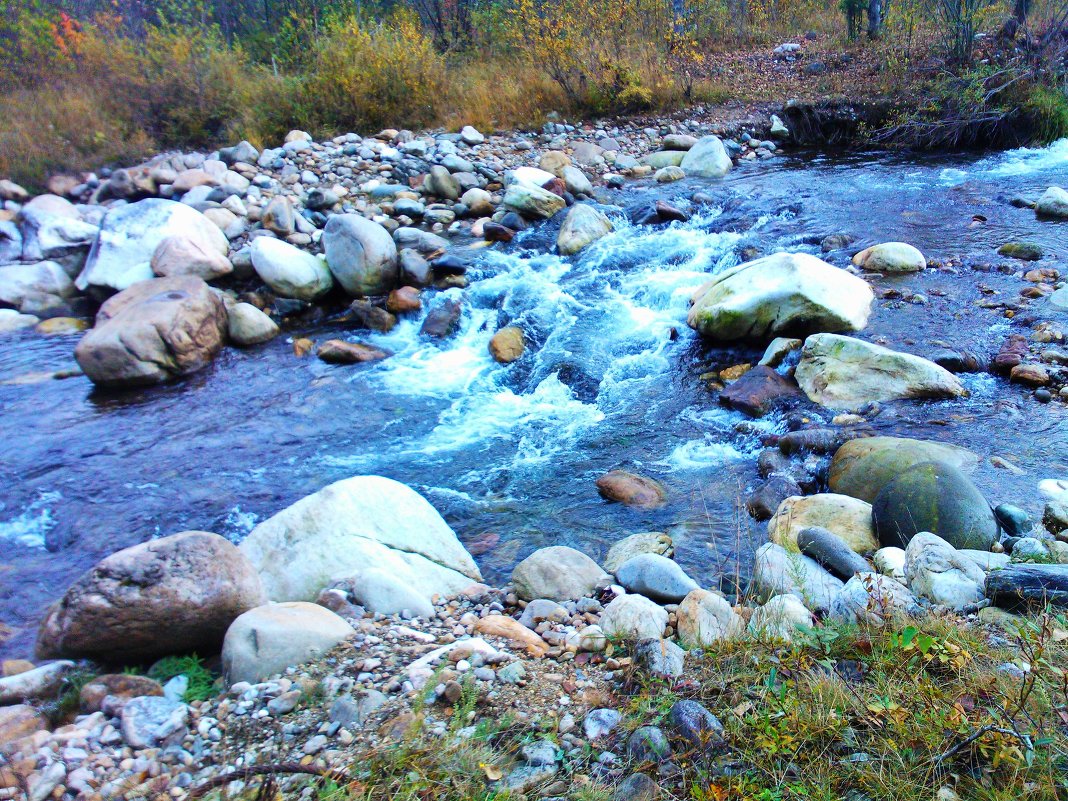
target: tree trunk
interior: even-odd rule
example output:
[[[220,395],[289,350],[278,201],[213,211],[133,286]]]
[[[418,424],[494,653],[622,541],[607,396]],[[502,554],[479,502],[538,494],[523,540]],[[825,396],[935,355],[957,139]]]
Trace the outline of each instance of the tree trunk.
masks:
[[[868,25],[867,32],[869,39],[876,39],[880,37],[883,22],[882,11],[882,0],[869,0],[868,5]]]

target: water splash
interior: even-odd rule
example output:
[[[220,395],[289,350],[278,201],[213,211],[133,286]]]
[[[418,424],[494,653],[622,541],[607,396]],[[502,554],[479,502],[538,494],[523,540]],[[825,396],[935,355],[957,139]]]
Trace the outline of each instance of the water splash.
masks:
[[[12,518],[0,522],[0,539],[23,547],[43,550],[46,546],[46,535],[57,523],[50,506],[62,499],[62,494],[56,491],[39,492],[38,498],[25,507],[22,512]],[[0,504],[0,509],[5,508]]]

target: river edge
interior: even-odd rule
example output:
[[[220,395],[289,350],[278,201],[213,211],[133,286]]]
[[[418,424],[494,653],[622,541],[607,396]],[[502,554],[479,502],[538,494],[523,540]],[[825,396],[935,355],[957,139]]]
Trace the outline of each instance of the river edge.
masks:
[[[513,614],[518,614],[520,610],[517,600],[509,600],[506,595],[504,599],[501,610],[497,610],[493,608],[493,602],[479,606],[477,602],[474,603],[473,610],[481,617],[484,612],[486,617],[490,617],[496,612],[501,611],[506,612]],[[249,701],[259,698],[264,699],[277,695],[280,696],[285,694],[291,692],[291,685],[277,684],[275,686],[264,689],[257,689],[255,695],[251,698],[244,700]],[[453,693],[455,692],[451,686],[447,687],[448,682],[442,682],[440,685],[442,689],[442,693],[443,697],[446,692]],[[574,628],[575,615],[580,613],[577,608],[574,610],[569,610],[570,623]],[[464,634],[471,634],[474,630],[473,626],[478,624],[466,624],[467,627],[472,627],[470,631],[465,628]],[[441,634],[437,637],[436,642],[441,643],[443,637],[447,638],[449,634]],[[537,767],[537,759],[536,759],[527,765],[529,767]],[[399,622],[392,622],[388,625],[394,626],[401,625],[407,625]],[[207,736],[210,740],[212,736],[210,726],[206,727],[209,732]],[[468,667],[475,671],[479,668],[469,663]],[[407,636],[411,636],[409,635],[399,634],[388,635],[391,636],[398,637]],[[276,704],[274,709],[278,709],[284,706],[284,704]],[[590,611],[592,612],[582,612],[583,615],[595,614],[597,613]],[[577,653],[577,651],[570,651],[566,650],[561,653]],[[106,734],[106,727],[101,729],[101,734]],[[311,756],[316,752],[312,748],[313,754],[304,754],[307,756]],[[588,651],[584,653],[599,653],[596,651]],[[52,775],[56,775],[57,771],[52,769]],[[590,625],[595,625],[587,619],[586,622]],[[346,667],[353,667],[355,663],[351,663]],[[606,662],[613,657],[606,657],[605,662]],[[252,704],[249,708],[254,708],[256,704]],[[511,627],[511,624],[502,624],[506,626]],[[361,663],[360,670],[362,672],[363,665]],[[451,703],[455,703],[455,699],[451,699]],[[96,726],[97,722],[95,720],[93,726]],[[460,623],[459,619],[456,620],[457,624]],[[556,758],[554,757],[553,763],[555,764]],[[673,614],[669,610],[668,615]],[[669,626],[671,619],[669,616]],[[151,767],[147,769],[151,772]],[[372,679],[372,685],[375,683]],[[565,659],[566,662],[571,660]],[[293,699],[291,695],[289,699]],[[414,638],[418,641],[419,638]],[[520,635],[524,637],[527,635]],[[595,607],[589,607],[592,609]],[[453,636],[457,636],[454,633]],[[626,667],[624,663],[623,667]],[[244,691],[248,693],[248,690]],[[273,714],[272,712],[267,714]],[[675,613],[677,614],[677,609]]]

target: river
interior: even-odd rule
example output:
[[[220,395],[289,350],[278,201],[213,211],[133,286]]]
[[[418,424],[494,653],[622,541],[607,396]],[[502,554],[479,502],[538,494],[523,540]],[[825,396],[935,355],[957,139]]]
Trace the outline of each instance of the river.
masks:
[[[13,630],[0,655],[27,655],[40,613],[77,575],[111,552],[146,539],[188,529],[212,530],[238,542],[255,523],[334,480],[357,474],[381,474],[412,485],[438,508],[477,557],[488,582],[505,582],[513,564],[541,545],[568,544],[601,558],[609,545],[631,531],[663,530],[674,536],[679,563],[703,584],[743,582],[765,527],[748,519],[742,504],[755,482],[761,432],[784,431],[784,415],[774,414],[738,431],[745,416],[722,408],[700,374],[759,358],[761,347],[707,348],[685,324],[688,296],[707,274],[737,263],[742,249],[819,251],[822,237],[843,231],[857,238],[852,247],[825,256],[840,267],[859,248],[887,240],[906,240],[949,268],[875,281],[876,288],[922,294],[925,303],[878,297],[869,327],[859,336],[922,355],[948,344],[991,356],[1009,332],[1028,332],[1027,321],[1056,319],[1045,300],[1031,301],[1014,322],[977,302],[988,297],[1018,298],[1021,278],[972,267],[1004,263],[994,250],[1008,240],[1034,241],[1053,254],[1041,263],[1067,271],[1068,223],[1047,222],[1007,202],[1016,193],[1035,197],[1050,184],[1068,185],[1068,140],[1043,148],[988,155],[937,156],[798,153],[736,168],[723,182],[633,183],[607,195],[616,231],[570,260],[553,255],[554,227],[526,230],[510,244],[482,251],[470,270],[461,329],[442,343],[419,338],[419,319],[405,320],[390,333],[364,336],[339,324],[290,331],[268,344],[243,351],[229,348],[211,367],[180,383],[118,395],[96,392],[84,376],[58,380],[40,376],[72,367],[77,336],[41,337],[29,331],[5,335],[0,350],[0,406],[5,432],[0,448],[0,620]],[[962,376],[972,396],[963,400],[888,404],[872,422],[876,431],[964,444],[983,457],[975,481],[993,503],[1014,502],[1039,515],[1038,479],[1068,475],[1068,404],[1039,404],[1028,390],[986,374]],[[596,477],[618,467],[661,479],[672,498],[661,510],[640,511],[602,501],[593,485]],[[372,365],[337,366],[293,355],[293,336],[323,340],[340,334],[392,350],[394,357]],[[630,213],[661,199],[685,205],[696,191],[710,196],[689,222],[650,227],[629,224]],[[532,351],[510,367],[495,364],[486,351],[492,333],[507,322],[523,326]],[[1020,471],[995,468],[988,459],[996,454]],[[804,410],[814,422],[831,416],[811,405]]]

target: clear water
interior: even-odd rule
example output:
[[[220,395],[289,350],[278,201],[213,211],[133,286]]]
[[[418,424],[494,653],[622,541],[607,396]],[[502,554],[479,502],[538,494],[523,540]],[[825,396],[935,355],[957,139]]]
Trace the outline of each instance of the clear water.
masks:
[[[669,530],[683,567],[707,585],[747,573],[752,552],[764,540],[763,526],[749,520],[740,505],[755,482],[760,431],[781,431],[782,420],[772,415],[746,434],[735,429],[746,418],[723,408],[698,378],[703,372],[758,358],[759,347],[707,348],[685,325],[688,296],[708,275],[738,262],[742,249],[818,251],[821,237],[843,231],[856,237],[855,249],[889,239],[911,241],[932,259],[999,262],[994,249],[1007,240],[1035,240],[1057,255],[1044,263],[1066,268],[1068,224],[1041,221],[1006,202],[1014,194],[1036,195],[1050,184],[1068,185],[1068,142],[994,155],[928,158],[862,154],[845,157],[808,153],[741,167],[720,183],[639,184],[612,196],[615,232],[574,258],[551,254],[556,231],[550,225],[522,233],[511,245],[482,251],[470,275],[460,330],[444,343],[422,339],[417,318],[404,321],[388,334],[367,335],[334,324],[292,332],[257,349],[226,351],[212,367],[179,384],[111,396],[96,392],[85,378],[35,380],[35,375],[71,367],[76,337],[43,338],[20,332],[0,340],[0,408],[6,434],[0,446],[0,620],[15,631],[0,653],[26,654],[41,610],[97,558],[142,540],[191,528],[215,531],[238,542],[258,521],[332,481],[355,474],[378,473],[411,484],[436,504],[466,544],[498,543],[477,557],[489,581],[505,581],[513,563],[544,544],[570,544],[600,558],[614,540],[637,530]],[[1038,405],[1025,390],[984,374],[965,378],[973,396],[960,402],[894,404],[874,422],[879,431],[963,443],[985,458],[976,481],[993,502],[1011,501],[1040,512],[1034,486],[1041,477],[1068,475],[1068,417],[1063,404]],[[979,283],[1015,298],[1021,280],[965,267],[876,282],[925,294],[927,306],[878,299],[866,337],[921,354],[943,342],[991,354],[1009,332],[1026,329],[976,305]],[[670,503],[656,511],[636,511],[600,500],[593,481],[610,468],[631,469],[660,479],[672,493]],[[294,356],[289,338],[349,336],[393,350],[394,357],[374,365],[336,366]],[[663,199],[685,205],[698,190],[713,197],[688,223],[644,228],[629,224],[629,212]],[[521,325],[531,352],[512,366],[497,365],[487,355],[488,340],[502,324]],[[990,455],[1000,455],[1025,472],[1021,475],[989,466]],[[827,259],[844,266],[850,254],[839,251]],[[1042,300],[1030,308],[1044,320]]]

